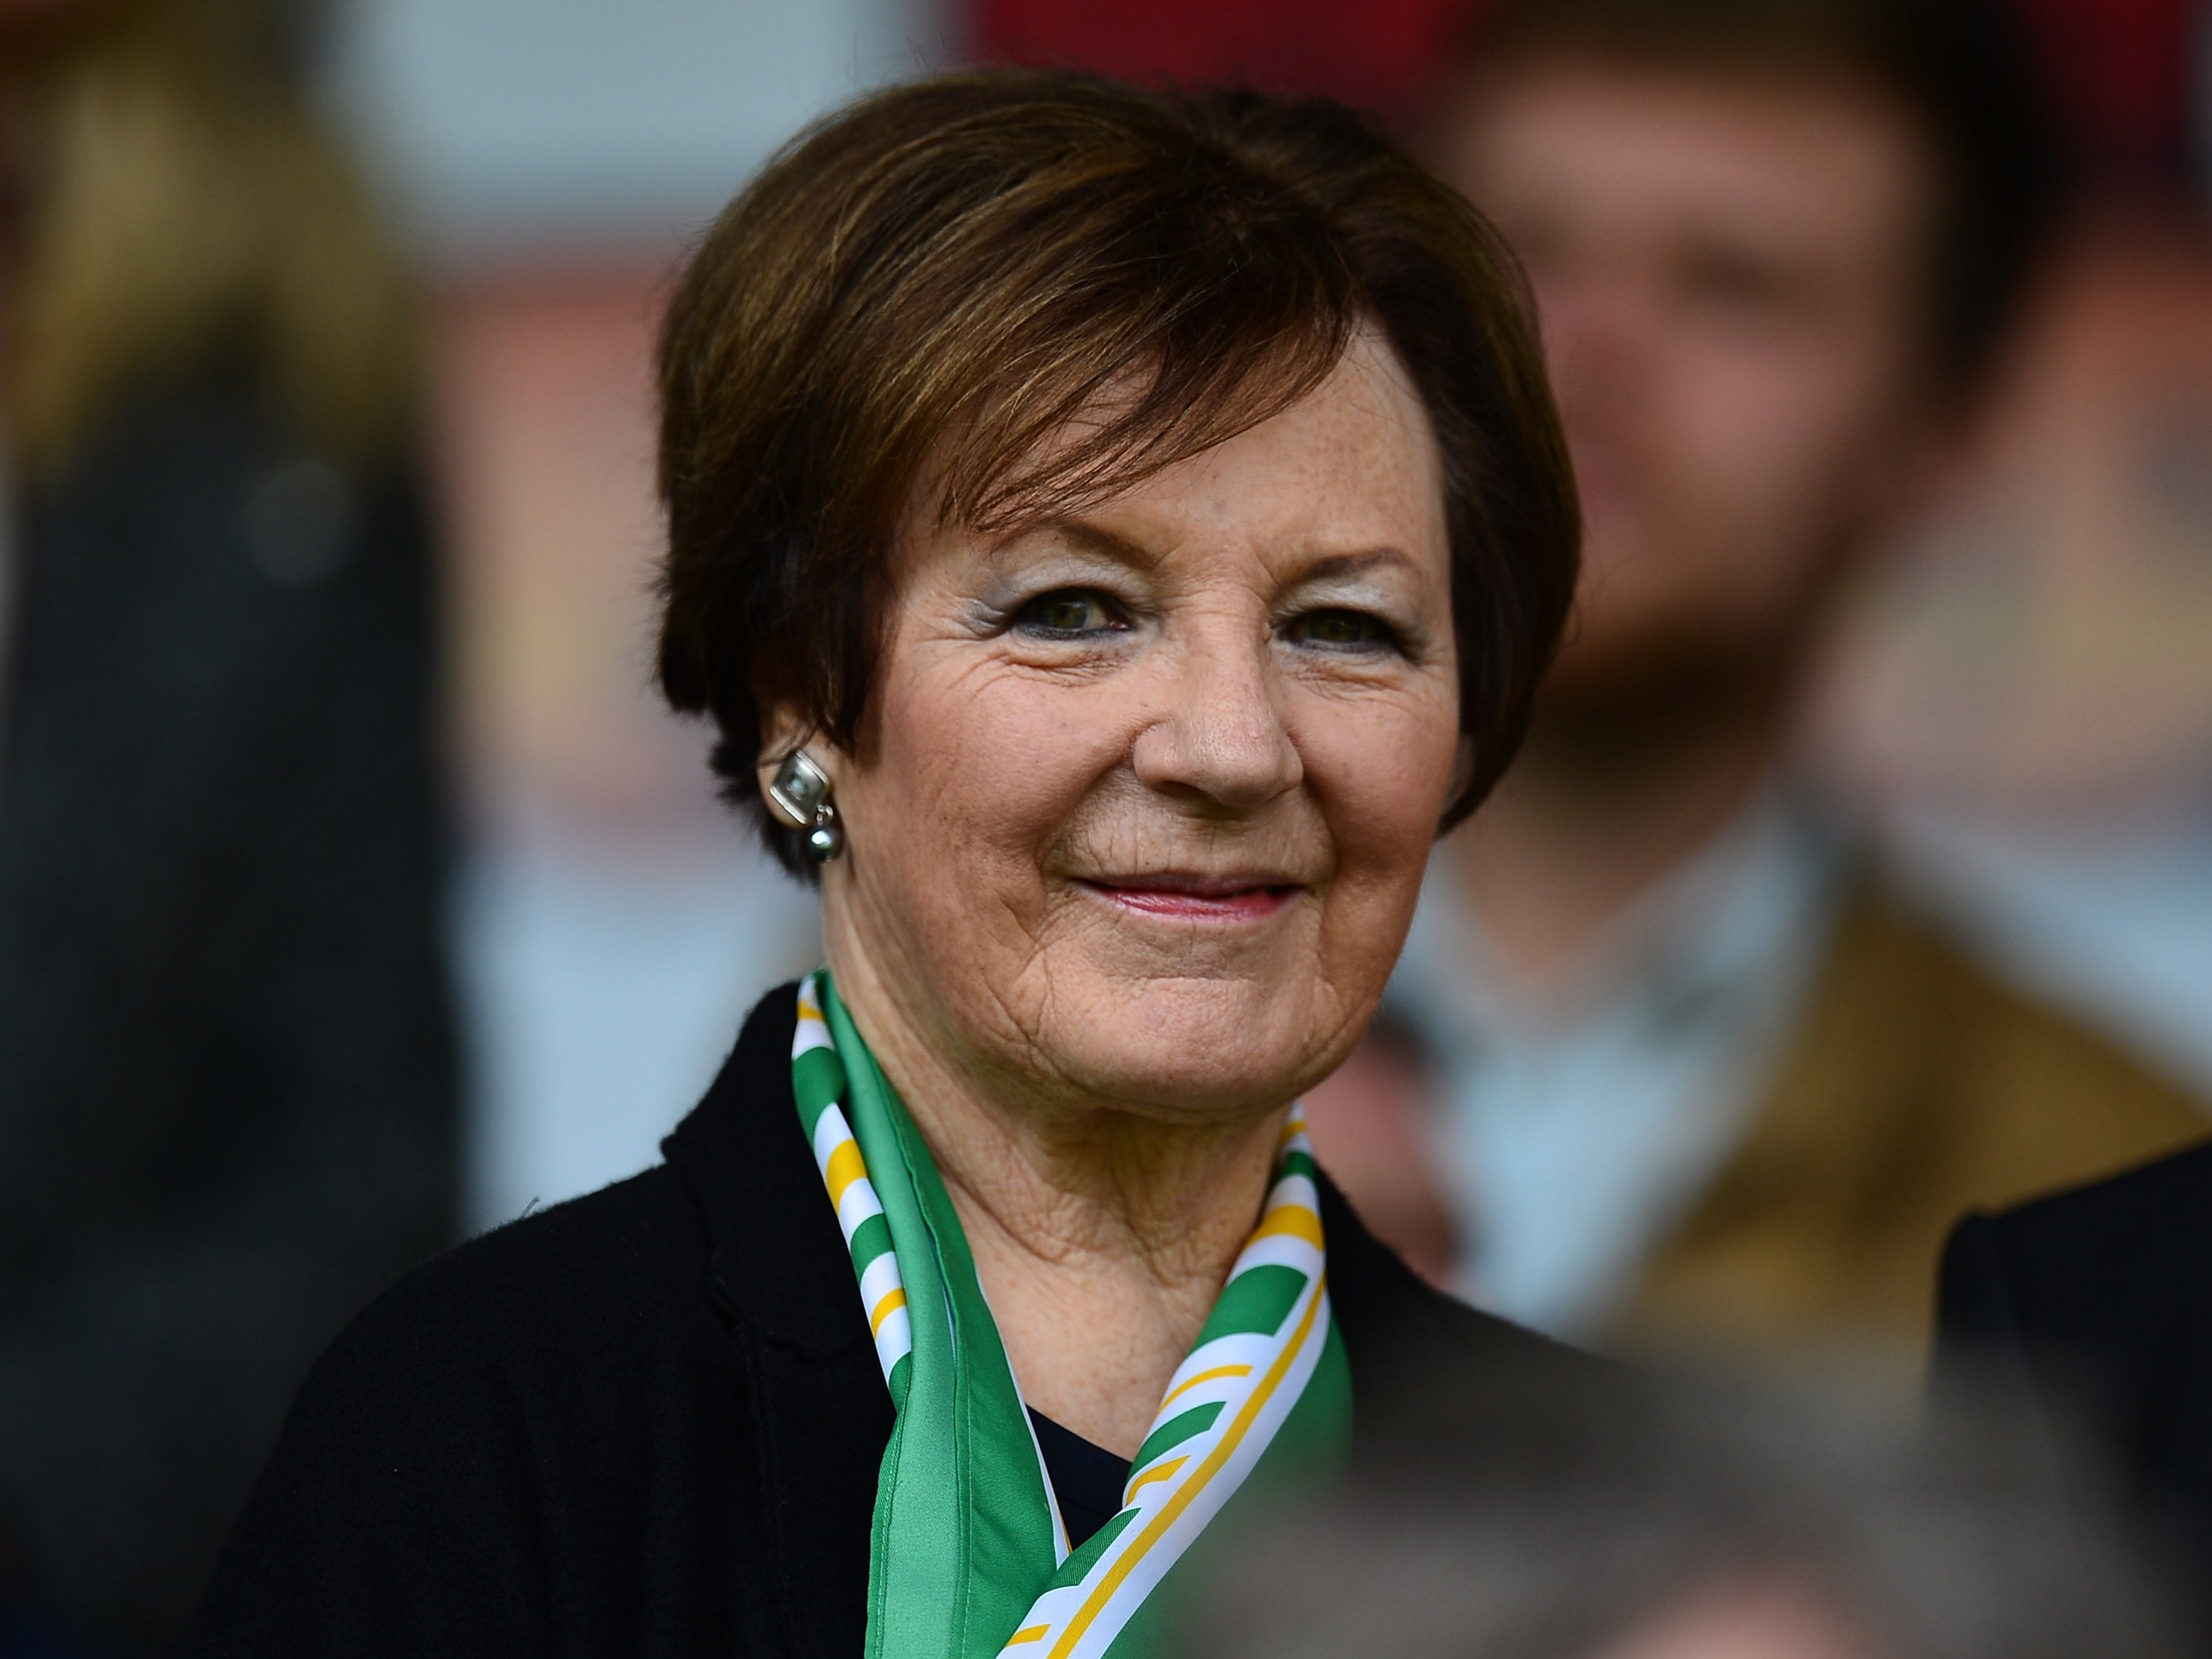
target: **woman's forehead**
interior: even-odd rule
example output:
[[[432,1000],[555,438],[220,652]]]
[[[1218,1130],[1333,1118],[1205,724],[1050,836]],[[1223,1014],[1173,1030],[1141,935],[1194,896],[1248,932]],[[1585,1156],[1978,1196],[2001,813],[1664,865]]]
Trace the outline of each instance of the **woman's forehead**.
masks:
[[[1433,424],[1397,356],[1378,331],[1358,331],[1323,376],[1279,407],[1261,410],[1199,448],[1165,458],[1133,455],[1122,479],[1103,471],[1073,489],[1039,487],[1022,506],[994,523],[945,524],[951,495],[941,477],[933,482],[937,512],[908,518],[909,532],[926,532],[931,522],[1007,547],[1043,537],[1132,565],[1141,565],[1188,535],[1243,526],[1248,532],[1337,542],[1346,551],[1379,541],[1437,538],[1444,535],[1443,467]],[[1111,389],[1076,422],[1043,440],[1023,465],[1041,480],[1052,477],[1055,461],[1114,418],[1134,393],[1125,386]]]
[[[936,438],[917,477],[910,505],[982,531],[997,532],[1091,507],[1295,407],[1331,380],[1350,354],[1353,333],[1324,326],[1285,337],[1264,354],[1234,349],[1209,363],[1152,353],[1119,365],[1060,366],[1054,379],[1082,378],[1080,389],[1020,381],[989,388]]]
[[[1253,535],[1267,539],[1322,540],[1347,550],[1377,542],[1435,541],[1441,557],[1444,525],[1443,465],[1425,411],[1381,350],[1348,352],[1327,379],[1291,407],[1131,486],[1099,504],[1090,516],[1108,524],[1152,527],[1169,534]]]

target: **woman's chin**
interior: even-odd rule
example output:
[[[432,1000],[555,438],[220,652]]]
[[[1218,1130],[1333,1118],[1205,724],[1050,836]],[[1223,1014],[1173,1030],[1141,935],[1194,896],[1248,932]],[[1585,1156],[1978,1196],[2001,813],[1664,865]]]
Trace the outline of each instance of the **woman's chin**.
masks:
[[[1282,1105],[1328,1072],[1350,1043],[1333,1008],[1310,987],[1278,985],[1253,980],[1201,978],[1144,981],[1101,1000],[1103,1009],[1056,1032],[1060,1075],[1086,1083],[1096,1093],[1158,1115],[1195,1121],[1212,1121]]]

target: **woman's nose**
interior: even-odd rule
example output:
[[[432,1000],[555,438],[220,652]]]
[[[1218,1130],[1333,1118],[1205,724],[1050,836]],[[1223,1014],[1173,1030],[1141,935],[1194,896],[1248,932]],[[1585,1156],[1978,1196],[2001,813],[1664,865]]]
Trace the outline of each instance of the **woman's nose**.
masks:
[[[1164,665],[1169,681],[1158,717],[1138,737],[1132,757],[1137,775],[1146,786],[1175,793],[1188,792],[1228,808],[1249,809],[1263,805],[1303,781],[1303,763],[1279,708],[1278,684],[1267,643],[1217,639],[1194,641]]]

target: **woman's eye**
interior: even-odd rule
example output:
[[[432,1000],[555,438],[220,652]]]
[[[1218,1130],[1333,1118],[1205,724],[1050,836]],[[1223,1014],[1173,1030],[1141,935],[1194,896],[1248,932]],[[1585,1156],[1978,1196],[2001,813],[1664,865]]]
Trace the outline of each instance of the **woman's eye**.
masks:
[[[1310,613],[1295,620],[1285,631],[1293,641],[1337,649],[1367,649],[1395,643],[1395,636],[1389,626],[1376,617],[1356,611],[1331,610]]]
[[[1055,635],[1078,635],[1119,629],[1125,625],[1119,613],[1102,594],[1083,590],[1062,590],[1042,595],[1023,607],[1017,618],[1018,625],[1035,632]]]

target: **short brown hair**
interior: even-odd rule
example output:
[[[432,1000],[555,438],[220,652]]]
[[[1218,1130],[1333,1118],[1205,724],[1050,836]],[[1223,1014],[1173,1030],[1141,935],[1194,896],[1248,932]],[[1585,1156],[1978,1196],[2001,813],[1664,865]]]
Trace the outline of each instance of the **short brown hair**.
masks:
[[[921,81],[867,97],[793,142],[727,209],[696,251],[672,301],[661,339],[659,483],[669,528],[658,675],[672,706],[715,720],[714,771],[788,868],[807,870],[799,840],[769,817],[755,782],[765,701],[792,699],[810,726],[848,749],[858,743],[890,603],[890,552],[897,526],[927,475],[945,520],[994,527],[1095,501],[1283,410],[1326,378],[1364,319],[1382,329],[1426,405],[1443,455],[1463,726],[1478,761],[1443,827],[1470,811],[1511,757],[1572,597],[1579,529],[1572,480],[1516,267],[1485,222],[1352,111],[1323,100],[1151,90],[1062,72],[993,70]],[[1106,391],[1133,388],[1109,420],[1040,465],[1037,449]]]

